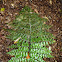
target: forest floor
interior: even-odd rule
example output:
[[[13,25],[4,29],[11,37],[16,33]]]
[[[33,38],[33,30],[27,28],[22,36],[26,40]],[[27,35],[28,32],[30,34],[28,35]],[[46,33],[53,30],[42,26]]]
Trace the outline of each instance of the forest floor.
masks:
[[[34,12],[38,13],[41,18],[47,18],[48,19],[48,23],[46,23],[53,26],[48,30],[57,38],[55,39],[56,41],[54,44],[50,45],[53,53],[51,54],[55,57],[53,58],[45,58],[43,59],[47,62],[62,62],[61,59],[62,61],[62,36],[61,38],[62,34],[62,19],[61,21],[62,17],[62,13],[61,10],[62,12],[61,8],[62,10],[61,3],[59,0],[28,0],[30,1],[26,0],[10,0],[6,1],[5,2],[3,1],[1,2],[0,0],[0,9],[3,8],[5,8],[5,10],[0,12],[0,62],[8,62],[8,60],[12,57],[6,54],[10,49],[6,48],[11,44],[12,44],[11,40],[6,38],[5,35],[8,33],[4,31],[3,28],[8,28],[7,23],[8,23],[13,20],[14,20],[16,15],[19,15],[19,13],[24,6],[27,5],[31,7],[34,11]]]

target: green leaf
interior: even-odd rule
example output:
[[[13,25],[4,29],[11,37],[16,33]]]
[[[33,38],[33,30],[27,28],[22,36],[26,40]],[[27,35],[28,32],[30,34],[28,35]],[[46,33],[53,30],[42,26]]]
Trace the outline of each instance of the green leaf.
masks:
[[[6,8],[1,8],[1,11],[4,11],[5,9]]]

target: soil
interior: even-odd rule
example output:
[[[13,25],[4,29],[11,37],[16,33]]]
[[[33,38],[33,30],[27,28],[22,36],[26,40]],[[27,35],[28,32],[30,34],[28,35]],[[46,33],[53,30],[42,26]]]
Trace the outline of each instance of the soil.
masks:
[[[13,20],[14,20],[16,15],[19,15],[19,13],[24,6],[27,5],[31,7],[34,11],[34,12],[38,13],[41,18],[47,18],[48,20],[47,24],[51,25],[53,26],[49,29],[49,33],[50,32],[57,38],[55,40],[57,41],[53,44],[49,46],[51,46],[52,54],[54,57],[55,58],[45,58],[43,59],[47,62],[62,62],[61,58],[62,60],[62,19],[61,21],[62,17],[62,6],[61,8],[62,4],[62,1],[60,0],[0,0],[0,10],[1,8],[5,8],[5,10],[4,11],[0,11],[0,62],[8,62],[8,61],[11,57],[12,56],[5,54],[9,51],[11,50],[7,48],[9,47],[8,46],[12,44],[11,40],[6,38],[5,36],[9,33],[7,32],[6,32],[2,29],[5,28],[11,28],[7,26],[7,22],[8,23]]]

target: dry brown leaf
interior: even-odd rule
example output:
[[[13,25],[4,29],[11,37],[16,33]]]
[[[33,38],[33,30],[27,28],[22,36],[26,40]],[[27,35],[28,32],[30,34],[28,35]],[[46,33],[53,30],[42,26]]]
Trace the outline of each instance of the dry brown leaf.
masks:
[[[38,14],[39,14],[37,9],[34,9],[34,11]]]
[[[19,39],[14,40],[14,44],[16,44],[21,37],[17,38]]]
[[[29,59],[30,58],[29,53],[28,51],[28,54],[26,58]]]

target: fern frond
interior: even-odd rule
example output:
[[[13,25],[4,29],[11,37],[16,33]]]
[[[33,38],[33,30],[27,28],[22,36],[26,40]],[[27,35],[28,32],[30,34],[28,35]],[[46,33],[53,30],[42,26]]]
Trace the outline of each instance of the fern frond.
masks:
[[[13,28],[12,29],[8,29],[8,30],[10,34],[11,35],[9,35],[6,37],[14,41],[14,43],[12,46],[9,47],[16,48],[16,47],[19,49],[15,49],[7,53],[8,54],[13,55],[16,57],[12,57],[8,62],[22,62],[20,61],[25,62],[27,61],[28,62],[45,62],[43,59],[44,57],[49,58],[54,57],[49,53],[51,53],[53,52],[46,47],[47,46],[49,46],[49,44],[52,44],[54,40],[55,37],[50,33],[45,30],[48,30],[51,26],[46,25],[45,23],[47,20],[48,19],[41,18],[37,15],[39,14],[34,13],[32,9],[30,7],[26,6],[20,11],[20,15],[16,17],[16,19],[8,24],[9,25]],[[13,45],[15,44],[16,42],[16,45]],[[29,57],[29,59],[26,58]],[[27,56],[28,55],[30,56]]]

